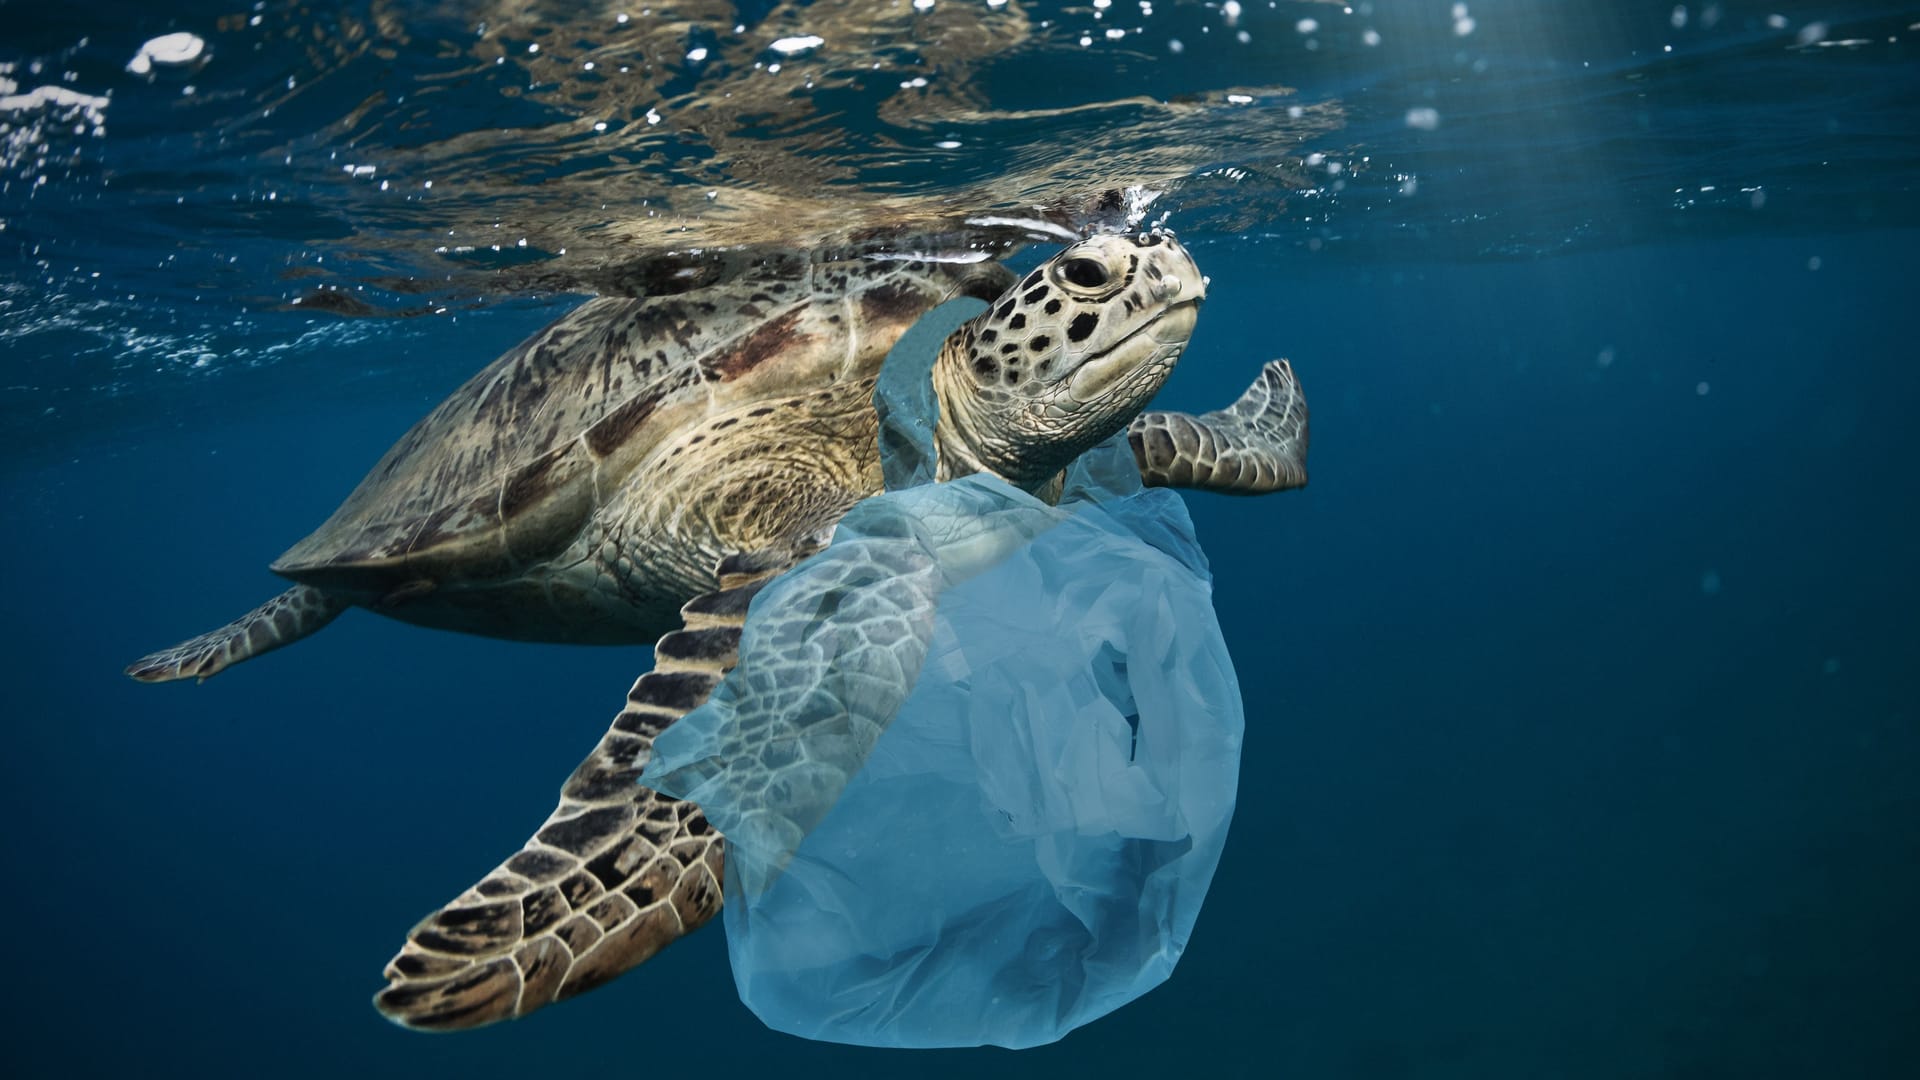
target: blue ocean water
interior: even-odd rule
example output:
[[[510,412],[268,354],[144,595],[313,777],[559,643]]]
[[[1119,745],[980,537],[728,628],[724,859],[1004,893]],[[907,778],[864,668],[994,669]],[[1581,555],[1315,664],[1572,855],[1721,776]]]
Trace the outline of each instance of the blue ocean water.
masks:
[[[1920,8],[1894,4],[1448,3],[1049,6],[703,3],[529,13],[470,4],[0,6],[0,413],[6,620],[5,915],[16,931],[0,1061],[11,1076],[236,1076],[847,1073],[1413,1077],[1896,1077],[1920,1071],[1920,640],[1911,254],[1920,238]],[[366,1003],[406,929],[521,842],[648,661],[646,649],[544,647],[429,632],[354,611],[314,638],[193,687],[133,684],[125,662],[237,615],[281,587],[264,565],[320,521],[400,432],[475,370],[590,291],[632,286],[665,250],[801,240],[817,222],[1045,204],[1132,182],[1147,185],[1213,282],[1198,333],[1160,404],[1202,410],[1229,402],[1269,357],[1292,358],[1314,411],[1310,488],[1257,501],[1190,495],[1248,710],[1239,810],[1204,912],[1173,979],[1141,1001],[1044,1049],[901,1053],[823,1046],[767,1032],[736,1002],[718,927],[696,934],[609,986],[516,1022],[449,1037],[394,1029]],[[622,60],[626,32],[711,50],[710,67]],[[179,31],[203,41],[195,61],[127,72],[142,43]],[[793,30],[826,39],[799,59],[755,45]]]

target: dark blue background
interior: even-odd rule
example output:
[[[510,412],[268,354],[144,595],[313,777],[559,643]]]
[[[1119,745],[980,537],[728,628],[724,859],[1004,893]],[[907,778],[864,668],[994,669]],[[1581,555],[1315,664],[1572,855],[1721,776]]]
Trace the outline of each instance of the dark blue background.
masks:
[[[233,617],[279,588],[264,564],[322,519],[388,443],[440,396],[553,312],[502,309],[399,337],[409,355],[343,349],[337,371],[290,370],[213,383],[161,422],[6,463],[0,557],[8,588],[3,921],[12,929],[0,1060],[13,1075],[396,1076],[917,1074],[1427,1077],[1885,1077],[1920,1070],[1920,811],[1915,546],[1920,379],[1910,338],[1912,232],[1887,231],[1650,245],[1529,262],[1334,263],[1279,245],[1199,241],[1213,296],[1166,403],[1200,409],[1229,401],[1269,356],[1293,358],[1313,404],[1312,486],[1267,500],[1191,497],[1250,711],[1241,803],[1222,868],[1186,958],[1168,986],[1043,1050],[892,1054],[811,1044],[766,1032],[734,999],[720,931],[701,932],[610,987],[519,1022],[461,1036],[417,1036],[386,1025],[366,1002],[407,926],[506,855],[549,810],[558,783],[604,728],[646,651],[538,647],[433,633],[353,612],[316,638],[198,686],[137,686],[118,672],[133,657]]]

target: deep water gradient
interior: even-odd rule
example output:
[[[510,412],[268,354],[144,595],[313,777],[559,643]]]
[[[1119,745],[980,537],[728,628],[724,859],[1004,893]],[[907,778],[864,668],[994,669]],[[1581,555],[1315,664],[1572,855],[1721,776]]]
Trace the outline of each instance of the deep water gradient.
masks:
[[[1920,835],[1915,542],[1920,381],[1910,333],[1912,232],[1658,244],[1520,263],[1353,265],[1251,244],[1205,243],[1195,252],[1214,282],[1194,345],[1162,400],[1185,409],[1225,404],[1272,355],[1294,359],[1313,406],[1312,486],[1268,500],[1190,496],[1249,710],[1239,815],[1189,951],[1168,985],[1056,1045],[1026,1052],[876,1052],[809,1043],[764,1031],[735,1000],[721,932],[711,926],[611,986],[519,1022],[459,1036],[418,1036],[387,1025],[366,1002],[406,928],[520,843],[647,662],[645,650],[528,646],[425,631],[355,612],[313,639],[195,686],[139,686],[118,673],[131,658],[234,616],[278,588],[264,564],[324,517],[391,440],[447,390],[552,312],[496,310],[414,337],[407,362],[343,351],[338,369],[233,377],[171,416],[5,465],[0,558],[8,585],[3,921],[12,928],[3,1056],[11,1076],[849,1076],[1463,1077],[1893,1077],[1920,1065]]]

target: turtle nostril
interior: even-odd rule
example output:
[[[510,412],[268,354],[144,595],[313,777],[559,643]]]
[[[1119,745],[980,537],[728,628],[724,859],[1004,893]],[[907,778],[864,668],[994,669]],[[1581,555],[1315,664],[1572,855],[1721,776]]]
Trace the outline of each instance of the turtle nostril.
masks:
[[[1082,257],[1068,260],[1061,268],[1062,277],[1071,284],[1085,288],[1097,288],[1107,284],[1109,277],[1105,265],[1099,260]]]

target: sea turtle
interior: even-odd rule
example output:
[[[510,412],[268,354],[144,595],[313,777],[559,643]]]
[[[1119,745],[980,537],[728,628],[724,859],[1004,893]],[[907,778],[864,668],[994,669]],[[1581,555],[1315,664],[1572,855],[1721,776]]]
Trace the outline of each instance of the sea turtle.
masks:
[[[1248,494],[1303,485],[1307,411],[1289,365],[1275,360],[1232,407],[1203,415],[1143,411],[1187,343],[1206,284],[1186,251],[1171,235],[1101,233],[1071,244],[1020,280],[997,260],[905,255],[782,267],[669,296],[590,300],[486,367],[404,435],[324,525],[272,565],[296,585],[232,624],[136,662],[127,672],[142,681],[200,678],[314,632],[351,605],[425,625],[511,638],[582,642],[656,642],[654,669],[638,678],[607,735],[564,784],[558,808],[515,855],[412,930],[375,1002],[384,1015],[406,1026],[450,1030],[517,1016],[607,981],[709,919],[721,905],[721,839],[696,806],[657,795],[635,783],[659,731],[703,702],[733,664],[749,600],[765,582],[822,545],[846,510],[883,487],[873,389],[884,356],[917,317],[953,295],[991,300],[989,309],[947,337],[933,369],[939,480],[985,470],[1043,496],[1073,457],[1125,427],[1146,483]]]

